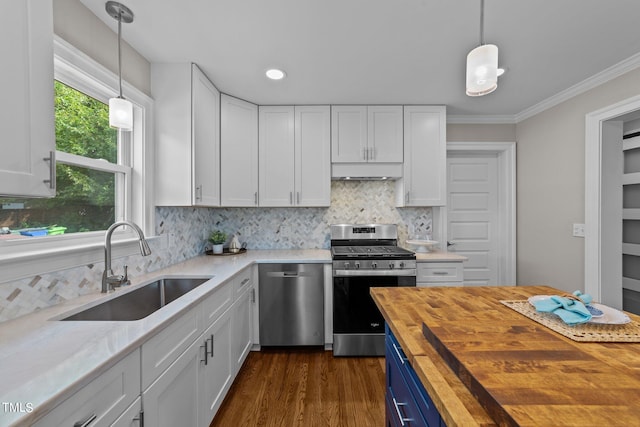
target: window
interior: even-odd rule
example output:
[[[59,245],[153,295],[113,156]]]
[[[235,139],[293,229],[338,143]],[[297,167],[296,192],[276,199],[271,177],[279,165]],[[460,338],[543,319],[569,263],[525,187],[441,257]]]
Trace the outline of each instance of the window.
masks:
[[[57,173],[56,178],[56,197],[51,199],[35,198],[26,199],[22,198],[0,199],[0,226],[10,230],[13,235],[6,237],[19,238],[26,236],[55,235],[60,234],[104,230],[117,219],[125,218],[127,202],[124,194],[130,194],[131,169],[129,165],[128,140],[125,134],[109,127],[107,104],[56,80],[54,84],[55,90],[55,116]]]
[[[153,200],[153,101],[147,95],[123,81],[123,95],[134,103],[134,129],[130,132],[118,132],[109,128],[105,105],[110,97],[117,96],[118,81],[117,76],[60,38],[54,36],[54,75],[58,102],[63,103],[70,97],[76,101],[58,110],[68,112],[72,117],[57,121],[61,127],[68,122],[88,120],[94,123],[90,126],[84,123],[56,129],[57,196],[52,199],[3,199],[0,203],[0,225],[8,221],[14,221],[7,227],[46,228],[60,233],[65,226],[64,234],[41,237],[29,237],[0,234],[0,283],[52,271],[100,262],[104,259],[104,231],[111,222],[124,218],[139,224],[149,240],[154,241],[155,210]],[[139,253],[136,235],[120,227],[114,235],[113,244],[114,258]],[[10,211],[14,218],[5,218]]]

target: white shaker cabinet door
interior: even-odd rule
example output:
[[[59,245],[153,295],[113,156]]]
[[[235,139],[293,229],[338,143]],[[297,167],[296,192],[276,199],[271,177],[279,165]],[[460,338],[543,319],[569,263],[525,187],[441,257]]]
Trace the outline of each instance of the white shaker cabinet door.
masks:
[[[369,163],[403,163],[403,106],[368,106],[368,138],[367,159]]]
[[[446,206],[446,123],[445,106],[405,106],[404,111],[404,149],[405,155],[403,179],[396,182],[396,188],[397,206]]]
[[[205,206],[220,206],[220,168],[220,148],[220,117],[219,113],[220,93],[199,68],[194,64],[192,68],[192,93],[193,111],[192,124],[194,179],[194,204]]]
[[[258,107],[254,104],[223,94],[221,94],[221,205],[233,207],[257,206],[258,202]]]
[[[334,163],[358,163],[367,161],[367,150],[368,146],[367,139],[367,106],[331,106],[331,161]]]
[[[285,207],[294,205],[294,185],[295,175],[294,164],[295,160],[294,155],[294,106],[259,106],[259,205],[267,207]]]
[[[21,0],[10,2],[3,2],[3,14],[6,18],[0,28],[0,55],[3,59],[0,75],[3,83],[3,102],[0,107],[0,128],[2,132],[0,163],[0,195],[6,195],[51,197],[55,196],[55,162],[52,157],[55,153],[54,108],[53,37],[53,16],[51,0]]]
[[[295,183],[295,206],[315,207],[320,206],[330,206],[331,196],[330,111],[330,106],[295,106],[295,168],[296,172]]]

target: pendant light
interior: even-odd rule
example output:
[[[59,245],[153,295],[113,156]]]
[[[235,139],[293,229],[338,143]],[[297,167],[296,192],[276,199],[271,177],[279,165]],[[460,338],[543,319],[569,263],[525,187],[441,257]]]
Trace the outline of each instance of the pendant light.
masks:
[[[108,1],[105,6],[107,13],[118,22],[118,68],[119,90],[119,96],[114,98],[109,99],[109,123],[111,127],[128,131],[132,130],[133,126],[133,104],[122,96],[122,80],[121,57],[121,27],[122,23],[129,23],[133,22],[133,13],[129,8],[118,2],[112,1]]]
[[[498,66],[498,46],[491,44],[484,44],[484,0],[481,0],[480,27],[480,45],[471,51],[467,56],[466,81],[466,94],[469,96],[481,96],[486,95],[492,92],[497,88]]]

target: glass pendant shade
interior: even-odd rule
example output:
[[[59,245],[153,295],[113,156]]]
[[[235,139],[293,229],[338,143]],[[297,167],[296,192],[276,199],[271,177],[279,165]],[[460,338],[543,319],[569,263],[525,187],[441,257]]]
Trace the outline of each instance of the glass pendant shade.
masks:
[[[496,45],[490,44],[486,44],[477,47],[470,52],[467,57],[466,82],[466,94],[470,96],[480,96],[488,94],[494,91],[497,87],[498,49]]]
[[[129,101],[123,98],[118,97],[109,99],[109,124],[112,128],[116,128],[128,131],[132,130],[133,124],[133,104]]]

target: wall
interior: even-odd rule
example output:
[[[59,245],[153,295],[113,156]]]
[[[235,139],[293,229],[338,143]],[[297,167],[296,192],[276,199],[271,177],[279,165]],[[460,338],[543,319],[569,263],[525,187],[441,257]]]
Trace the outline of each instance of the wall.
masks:
[[[117,74],[117,35],[78,0],[53,0],[54,28],[54,33],[62,38],[110,70]],[[122,67],[123,79],[150,96],[150,64],[146,59],[125,42],[122,42]],[[127,24],[123,24],[123,34],[125,33]]]
[[[148,258],[136,255],[114,260],[113,270],[120,273],[124,265],[128,265],[131,279],[204,253],[209,233],[218,227],[230,234],[238,233],[239,239],[247,242],[249,249],[290,249],[329,248],[329,225],[335,223],[367,223],[374,222],[399,224],[399,239],[402,244],[409,235],[425,233],[431,231],[431,208],[394,208],[394,183],[377,181],[332,182],[332,200],[330,208],[192,208],[161,207],[156,209],[156,233],[163,238],[150,244],[153,252]],[[98,263],[0,284],[0,321],[5,321],[85,294],[99,291],[104,263]]]
[[[447,124],[447,141],[464,142],[512,142],[516,141],[516,124]]]
[[[640,70],[634,70],[521,122],[516,125],[517,141],[517,257],[517,281],[518,285],[547,284],[568,291],[584,288],[584,239],[572,237],[572,223],[584,223],[585,166],[585,115],[628,98],[640,94]]]

